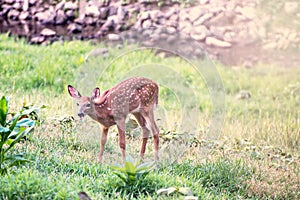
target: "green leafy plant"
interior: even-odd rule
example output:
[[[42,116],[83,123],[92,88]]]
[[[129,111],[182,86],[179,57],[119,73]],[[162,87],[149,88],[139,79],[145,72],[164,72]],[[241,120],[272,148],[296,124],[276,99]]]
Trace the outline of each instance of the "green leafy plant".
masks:
[[[126,185],[129,184],[135,183],[138,180],[143,178],[152,170],[154,166],[154,162],[149,162],[140,164],[140,160],[134,161],[134,159],[130,157],[128,157],[125,162],[124,165],[125,166],[119,165],[111,166],[112,170],[113,168],[113,173],[119,177]]]
[[[9,112],[8,114],[9,108],[9,104],[7,99],[3,96],[0,101],[0,174],[4,174],[7,173],[9,168],[28,162],[28,160],[24,158],[22,154],[16,154],[10,153],[17,144],[33,129],[35,125],[35,121],[28,117],[31,113],[35,113],[38,108],[34,107],[24,108],[19,112],[15,113],[13,117],[8,120]]]

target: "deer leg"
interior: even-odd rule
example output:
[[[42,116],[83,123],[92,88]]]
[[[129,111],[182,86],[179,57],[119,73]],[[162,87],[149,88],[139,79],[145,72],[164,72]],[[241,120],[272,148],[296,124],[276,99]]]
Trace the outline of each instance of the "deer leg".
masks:
[[[125,154],[126,149],[125,134],[125,127],[126,127],[125,123],[125,119],[126,118],[122,119],[116,122],[117,124],[118,132],[119,142],[119,146],[121,150],[122,156],[123,164],[125,164],[125,160],[126,152]]]
[[[154,156],[156,163],[159,159],[158,155],[159,141],[159,130],[156,124],[154,119],[154,115],[153,110],[148,111],[150,112],[145,112],[142,114],[147,123],[148,124],[149,124],[153,135],[154,151]]]
[[[142,129],[143,138],[142,139],[142,144],[140,152],[140,159],[142,160],[145,153],[147,142],[150,132],[150,131],[146,126],[146,121],[143,116],[139,113],[133,113],[133,114],[137,120]]]
[[[103,126],[102,129],[102,131],[100,143],[100,149],[99,162],[102,163],[103,156],[105,145],[107,140],[108,128]]]

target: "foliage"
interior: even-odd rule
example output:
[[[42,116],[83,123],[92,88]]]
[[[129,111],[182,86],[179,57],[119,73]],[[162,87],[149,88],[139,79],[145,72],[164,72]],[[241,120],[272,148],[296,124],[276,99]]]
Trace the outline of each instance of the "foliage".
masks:
[[[138,179],[142,179],[152,170],[154,166],[154,162],[142,163],[142,165],[138,159],[138,161],[134,161],[132,157],[127,157],[123,167],[120,165],[111,166],[111,167],[114,171],[112,172],[119,177],[126,185],[129,184],[135,183]]]
[[[13,154],[12,152],[14,148],[22,139],[26,137],[29,132],[33,129],[35,125],[35,121],[25,116],[37,111],[37,108],[33,107],[32,108],[24,109],[14,115],[11,119],[7,121],[9,108],[8,100],[3,96],[0,101],[0,174],[4,174],[7,173],[9,168],[23,164],[29,161],[24,158],[22,154]]]

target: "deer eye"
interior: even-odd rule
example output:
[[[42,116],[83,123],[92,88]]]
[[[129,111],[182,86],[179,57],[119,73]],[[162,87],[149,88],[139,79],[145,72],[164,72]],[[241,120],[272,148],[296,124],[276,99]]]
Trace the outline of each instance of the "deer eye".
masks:
[[[86,107],[91,107],[91,105],[92,104],[88,103],[87,102]]]
[[[79,103],[75,103],[77,104],[78,107],[79,105]]]

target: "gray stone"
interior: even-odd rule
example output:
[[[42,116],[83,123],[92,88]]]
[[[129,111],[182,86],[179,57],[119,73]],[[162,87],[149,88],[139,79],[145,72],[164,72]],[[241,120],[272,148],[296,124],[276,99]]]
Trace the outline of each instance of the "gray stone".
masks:
[[[33,44],[40,44],[44,42],[45,41],[45,37],[43,36],[34,36],[36,37],[32,37],[30,40],[30,43]]]
[[[202,16],[197,20],[193,22],[193,25],[196,26],[204,24],[205,22],[214,16],[213,13],[208,13],[206,14],[205,14]]]
[[[128,15],[128,12],[125,7],[121,6],[120,6],[117,11],[117,15],[120,21],[121,20],[125,20]]]
[[[288,14],[292,14],[296,13],[298,9],[299,3],[295,1],[290,1],[292,2],[285,2],[284,7],[285,12]]]
[[[206,44],[210,46],[218,47],[223,48],[228,48],[232,46],[232,44],[228,42],[220,40],[216,38],[212,37],[207,37],[205,41]]]
[[[37,17],[38,21],[39,21],[44,24],[53,24],[55,16],[57,15],[49,10],[48,10],[44,12],[39,12],[34,15]]]
[[[152,26],[152,22],[149,18],[149,20],[145,20],[142,24],[142,28],[147,29],[151,27]]]
[[[15,0],[5,0],[6,5],[7,4],[11,4],[15,3]]]
[[[63,10],[58,10],[55,18],[55,23],[59,25],[62,24],[64,24],[66,22],[67,18]]]
[[[241,90],[236,96],[237,99],[250,99],[251,98],[251,94],[250,91],[245,90]]]
[[[20,12],[14,9],[13,9],[9,11],[7,15],[9,19],[13,20],[17,20],[19,18]]]
[[[114,34],[110,33],[112,34],[108,34],[107,38],[108,36],[108,40],[112,41],[116,41],[121,40],[121,38],[118,34]]]
[[[257,13],[255,8],[253,7],[247,7],[249,6],[245,7],[237,6],[235,12],[238,13],[239,13],[245,17],[245,18],[253,20],[251,19],[254,19],[257,15]]]
[[[224,33],[223,40],[227,42],[232,42],[236,41],[236,33],[232,31],[228,31]]]
[[[22,5],[22,10],[26,12],[27,10],[28,12],[29,6],[29,0],[24,0],[23,7]]]
[[[65,3],[64,8],[66,10],[77,10],[78,8],[78,6],[76,2],[69,1]]]
[[[150,19],[150,13],[148,12],[142,12],[138,18],[138,19],[142,21]]]
[[[19,11],[22,10],[22,4],[18,2],[17,2],[13,4],[13,8]]]
[[[202,25],[203,26],[195,27],[193,30],[191,34],[190,34],[193,39],[196,40],[201,41],[205,39],[210,33],[206,27]]]
[[[175,28],[173,27],[167,27],[166,30],[168,34],[173,34],[177,32]]]
[[[66,17],[69,19],[74,19],[75,17],[75,11],[73,10],[67,10],[65,13]]]
[[[197,6],[198,7],[194,7],[190,9],[188,18],[189,18],[190,21],[193,22],[197,20],[204,14],[201,8]]]
[[[43,36],[48,37],[56,35],[56,32],[53,30],[48,28],[44,28],[41,32],[40,34]]]
[[[199,3],[203,5],[206,4],[207,4],[211,1],[209,0],[199,0]]]
[[[19,15],[19,19],[22,20],[29,20],[30,18],[30,16],[28,12],[23,12]]]
[[[59,10],[63,10],[66,2],[64,1],[66,0],[63,0],[55,6],[55,10],[58,11]]]
[[[105,7],[101,7],[100,10],[100,16],[98,16],[102,19],[106,19],[108,16],[109,8]]]
[[[91,6],[86,7],[85,14],[86,16],[95,17],[99,17],[100,15],[100,13],[97,6],[93,5],[89,5]]]
[[[73,33],[80,33],[82,30],[82,25],[75,23],[71,23],[73,24],[69,24],[67,28],[68,32]]]

